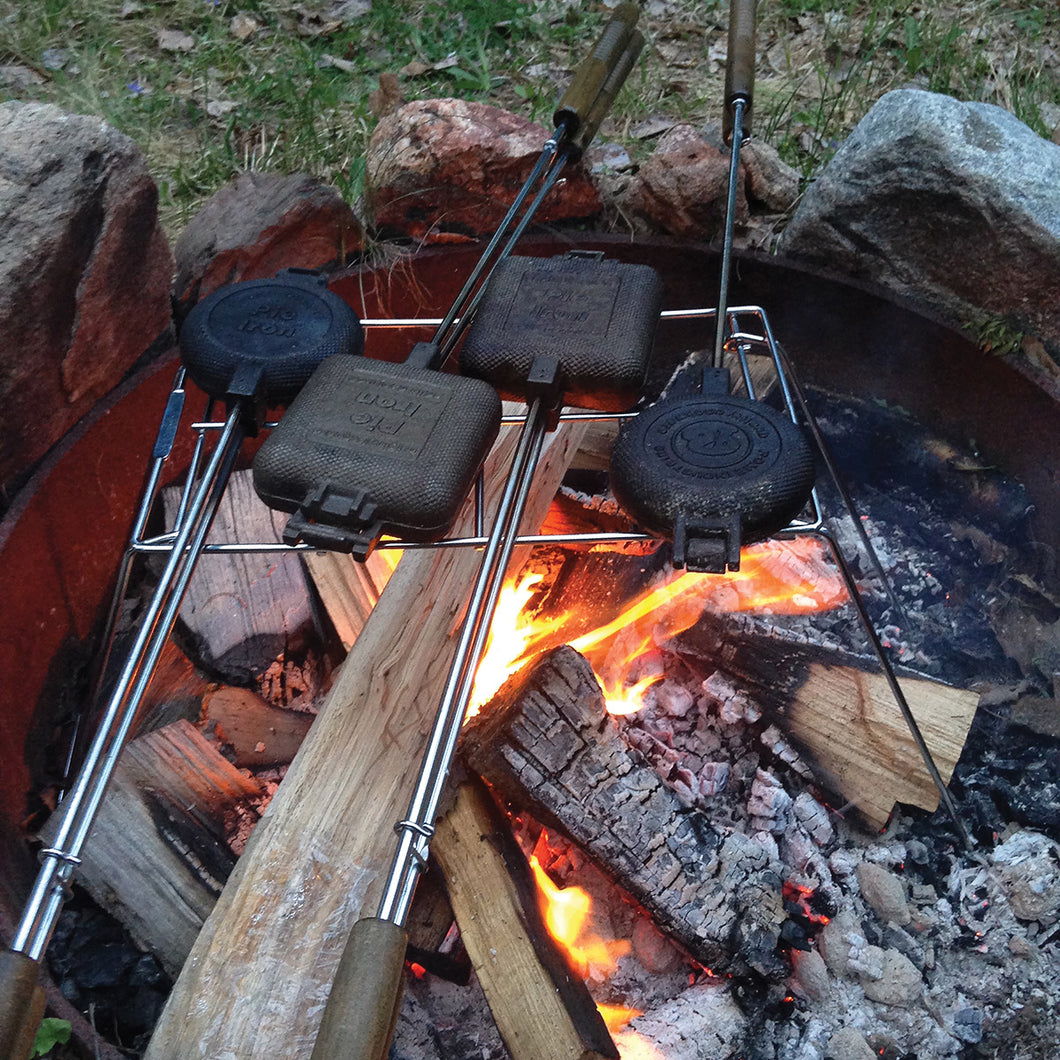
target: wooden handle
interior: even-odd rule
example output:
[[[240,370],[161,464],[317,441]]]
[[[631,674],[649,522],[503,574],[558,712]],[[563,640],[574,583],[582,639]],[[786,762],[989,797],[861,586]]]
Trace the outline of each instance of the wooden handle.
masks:
[[[39,983],[39,965],[24,953],[9,950],[0,954],[0,1060],[28,1060],[45,1008],[45,994]]]
[[[385,1060],[396,1024],[403,990],[403,968],[407,939],[404,929],[393,923],[375,918],[365,918],[355,924],[341,959],[310,1060]]]
[[[644,46],[645,39],[639,30],[634,30],[628,40],[624,50],[603,85],[597,97],[588,110],[577,138],[578,150],[584,151],[594,137],[601,122],[606,115]]]
[[[565,123],[568,139],[578,136],[596,100],[623,57],[639,16],[639,5],[635,3],[621,3],[615,10],[589,56],[581,62],[575,73],[571,83],[562,97],[554,114],[554,124],[557,128]]]
[[[726,144],[730,141],[732,134],[732,106],[736,99],[744,99],[746,104],[743,119],[743,132],[745,140],[749,135],[751,128],[755,66],[756,40],[756,0],[731,0],[723,122],[723,133]]]

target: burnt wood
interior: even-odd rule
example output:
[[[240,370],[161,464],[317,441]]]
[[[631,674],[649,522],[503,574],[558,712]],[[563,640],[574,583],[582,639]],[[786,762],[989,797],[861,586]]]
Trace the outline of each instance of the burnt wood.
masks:
[[[704,813],[687,807],[623,739],[615,722],[605,712],[602,693],[586,660],[572,649],[565,646],[555,649],[511,679],[464,731],[463,752],[466,763],[517,805],[577,843],[651,913],[657,925],[687,948],[691,955],[714,971],[740,973],[751,967],[768,977],[784,973],[773,953],[784,916],[780,878],[765,849],[746,836],[716,829]]]

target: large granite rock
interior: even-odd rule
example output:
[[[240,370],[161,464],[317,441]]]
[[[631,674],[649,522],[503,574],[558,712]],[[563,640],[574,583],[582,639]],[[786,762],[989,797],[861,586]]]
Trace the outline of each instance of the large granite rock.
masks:
[[[157,220],[157,189],[134,142],[99,119],[66,113],[47,104],[8,102],[0,104],[0,403],[5,411],[0,426],[0,490],[5,492],[91,407],[170,326],[170,291],[173,257]]]
[[[223,284],[270,277],[285,268],[321,268],[342,263],[348,255],[363,249],[363,227],[352,209],[334,189],[305,174],[286,175],[266,172],[244,172],[219,190],[202,207],[178,238],[175,247],[177,270],[174,291],[182,313]]]
[[[537,160],[549,133],[541,126],[486,104],[450,99],[436,99],[409,103],[383,118],[374,130],[366,159],[366,199],[376,227],[383,232],[397,232],[429,243],[471,239],[494,231]],[[550,191],[536,217],[537,222],[587,218],[598,213],[602,206],[596,189],[582,165],[570,165],[564,172],[565,179]]]
[[[804,197],[780,243],[781,252],[863,280],[875,282],[928,305],[957,323],[971,323],[988,315],[1005,317],[1060,352],[1060,147],[1041,138],[1012,115],[998,107],[915,90],[898,90],[885,95],[860,123]]]

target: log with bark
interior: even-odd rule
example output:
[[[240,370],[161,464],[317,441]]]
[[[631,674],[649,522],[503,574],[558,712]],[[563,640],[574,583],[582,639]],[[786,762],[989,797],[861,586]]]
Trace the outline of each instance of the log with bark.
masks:
[[[857,809],[872,829],[884,826],[898,802],[934,811],[940,798],[883,674],[868,660],[819,646],[793,643],[780,637],[741,635],[721,616],[707,616],[672,642],[673,648],[734,675],[742,689],[766,711],[805,754],[819,783]],[[978,706],[979,694],[899,672],[899,683],[944,782],[948,782],[959,758]]]
[[[480,557],[468,548],[417,551],[404,556],[339,673],[324,706],[197,941],[158,1024],[147,1055],[154,1060],[204,1055],[275,1058],[308,1056],[350,927],[361,914],[374,913],[396,844],[392,826],[403,815],[455,645],[455,636]],[[538,526],[578,443],[580,427],[566,424],[550,437],[531,493],[523,528]],[[495,505],[515,441],[506,431],[487,463],[486,484],[490,506]]]
[[[270,553],[224,553],[203,555],[182,603],[179,628],[195,649],[191,652],[208,670],[235,684],[248,684],[279,656],[300,649],[319,628],[300,557]],[[239,471],[231,475],[208,538],[208,543],[280,541],[285,517],[263,505],[254,491],[250,471]],[[162,492],[167,526],[172,527],[179,505],[179,489],[171,488]]]

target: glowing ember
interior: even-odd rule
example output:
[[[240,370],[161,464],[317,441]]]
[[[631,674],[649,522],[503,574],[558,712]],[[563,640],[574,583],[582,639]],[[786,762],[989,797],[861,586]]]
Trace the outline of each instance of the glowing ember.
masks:
[[[667,1060],[664,1054],[647,1038],[632,1029],[625,1029],[614,1034],[614,1042],[619,1051],[621,1060]]]
[[[616,970],[618,958],[630,951],[629,941],[604,939],[591,930],[591,896],[580,887],[559,888],[546,873],[535,856],[531,856],[530,864],[538,886],[543,915],[549,933],[568,955],[573,965],[583,978],[604,979]]]

